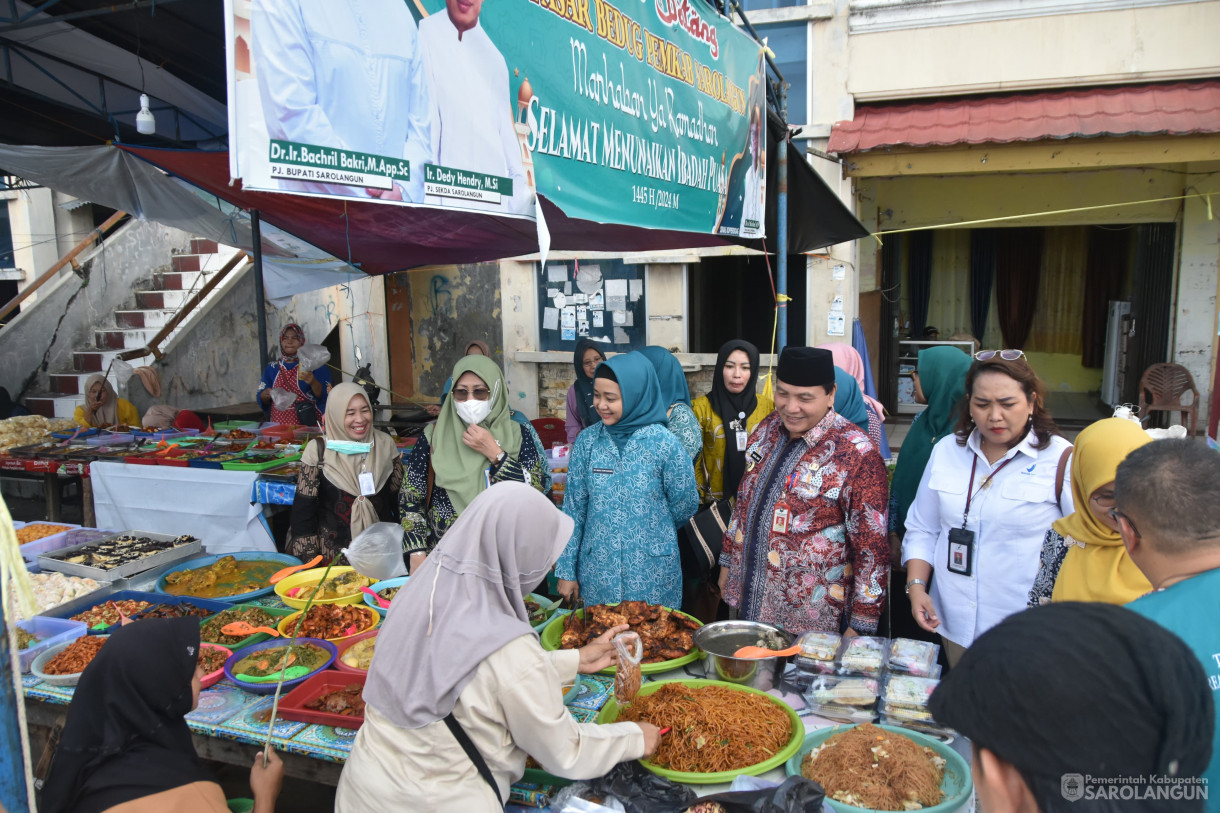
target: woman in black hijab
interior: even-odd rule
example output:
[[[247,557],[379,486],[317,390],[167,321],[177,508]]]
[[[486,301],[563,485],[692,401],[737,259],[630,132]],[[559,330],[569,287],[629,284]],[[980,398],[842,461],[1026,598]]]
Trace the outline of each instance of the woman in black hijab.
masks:
[[[757,393],[759,370],[759,350],[752,344],[743,340],[730,340],[719,349],[710,393],[694,401],[691,406],[701,426],[703,437],[703,453],[695,466],[697,484],[703,502],[735,497],[745,469],[745,440],[755,427],[775,409],[769,392]]]
[[[67,721],[44,788],[40,808],[45,813],[102,813],[122,805],[123,813],[140,813],[172,810],[176,813],[227,813],[224,793],[196,755],[185,717],[198,703],[201,675],[198,669],[200,627],[197,619],[149,619],[121,627],[109,639],[83,673],[69,708]],[[282,780],[284,766],[273,752],[265,768],[260,753],[251,770],[251,785],[255,799],[254,813],[272,813]]]
[[[596,343],[586,338],[582,338],[577,342],[574,352],[575,381],[569,390],[566,401],[566,418],[565,425],[568,443],[574,443],[577,435],[586,427],[600,423],[600,419],[593,407],[593,379],[597,366],[606,360],[606,355]]]

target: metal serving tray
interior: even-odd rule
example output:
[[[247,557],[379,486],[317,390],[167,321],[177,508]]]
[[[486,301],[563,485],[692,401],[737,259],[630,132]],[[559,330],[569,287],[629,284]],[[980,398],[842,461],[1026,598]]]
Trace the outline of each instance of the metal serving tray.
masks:
[[[176,536],[134,530],[116,534],[101,540],[56,551],[38,558],[38,566],[45,571],[51,570],[67,574],[112,582],[160,566],[192,557],[198,554],[202,548],[202,543],[199,539],[118,566],[108,570],[64,561],[87,547],[128,535],[148,538],[160,541],[173,541]]]

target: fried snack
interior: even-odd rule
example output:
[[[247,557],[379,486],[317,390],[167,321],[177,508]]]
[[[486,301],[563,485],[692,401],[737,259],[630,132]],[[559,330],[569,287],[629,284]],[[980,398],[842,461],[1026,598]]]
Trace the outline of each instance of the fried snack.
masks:
[[[328,639],[344,637],[357,634],[371,628],[376,620],[375,613],[369,608],[357,605],[313,605],[308,610],[296,634],[301,637]],[[296,626],[295,620],[288,625],[289,633]]]
[[[99,636],[86,636],[76,640],[66,648],[48,661],[43,670],[46,675],[65,675],[83,672],[105,643],[107,639]]]
[[[694,647],[693,635],[699,624],[694,620],[667,608],[638,601],[625,601],[615,605],[594,605],[584,609],[586,622],[573,624],[573,613],[564,619],[564,632],[561,639],[561,649],[574,649],[582,647],[613,627],[626,623],[640,635],[644,648],[643,664],[656,663],[680,658],[690,653]]]
[[[199,650],[198,665],[204,675],[209,675],[223,668],[228,656],[224,651],[211,647],[205,646],[201,646]]]
[[[15,531],[19,544],[25,544],[39,540],[61,532],[69,530],[69,526],[44,523],[34,523],[26,526]]]
[[[363,717],[365,704],[362,698],[363,686],[357,683],[346,686],[344,689],[330,692],[304,704],[304,708],[318,711],[352,717]]]

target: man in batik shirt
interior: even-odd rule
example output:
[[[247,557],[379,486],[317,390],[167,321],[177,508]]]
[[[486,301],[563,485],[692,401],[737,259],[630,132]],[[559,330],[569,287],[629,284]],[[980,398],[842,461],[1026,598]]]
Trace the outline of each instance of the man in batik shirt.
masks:
[[[747,444],[747,466],[721,556],[720,587],[726,603],[738,609],[741,618],[771,623],[795,635],[811,630],[849,634],[875,634],[886,597],[886,575],[890,567],[887,534],[888,485],[885,464],[865,432],[833,410],[836,388],[831,352],[807,347],[787,347],[780,356],[775,393],[776,411],[756,427]]]

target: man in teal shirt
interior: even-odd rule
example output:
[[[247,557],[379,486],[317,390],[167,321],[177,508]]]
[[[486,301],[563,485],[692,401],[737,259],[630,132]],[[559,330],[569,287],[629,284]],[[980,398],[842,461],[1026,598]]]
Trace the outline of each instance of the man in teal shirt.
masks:
[[[1117,521],[1128,553],[1156,590],[1126,606],[1178,635],[1188,644],[1202,664],[1214,699],[1220,703],[1220,501],[1215,493],[1220,480],[1220,454],[1192,439],[1158,441],[1133,451],[1118,467],[1115,485],[1115,506],[1111,513]],[[1210,765],[1204,775],[1208,783],[1207,811],[1220,811],[1220,722],[1218,718]]]

